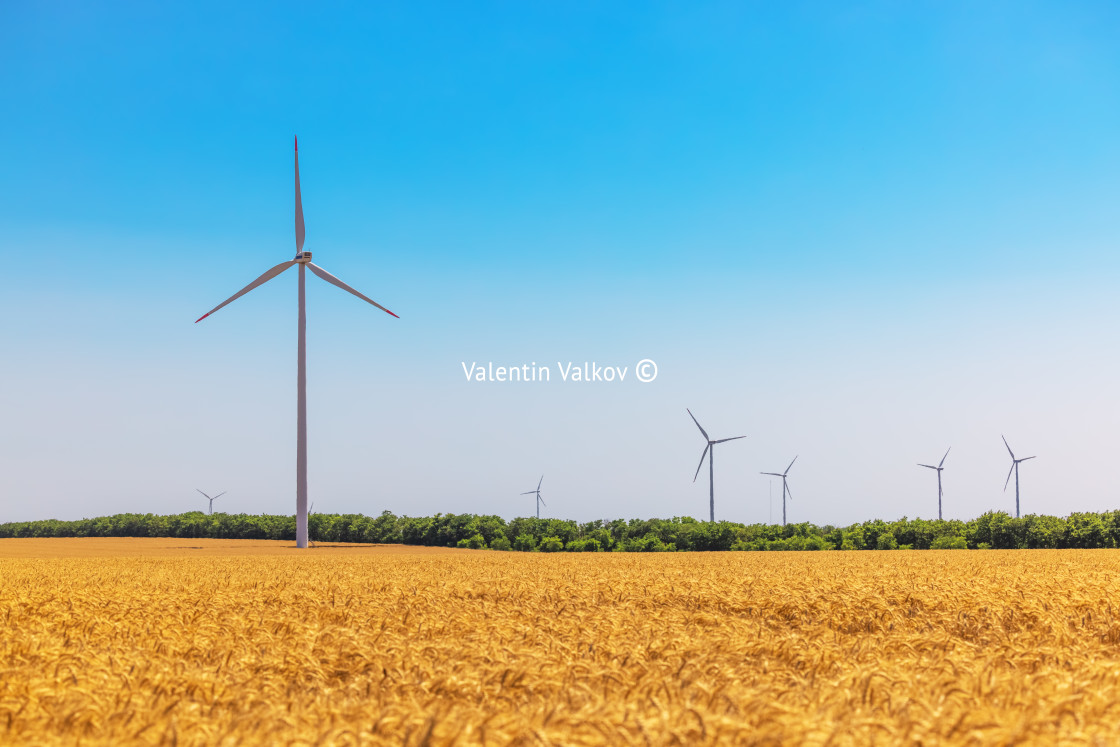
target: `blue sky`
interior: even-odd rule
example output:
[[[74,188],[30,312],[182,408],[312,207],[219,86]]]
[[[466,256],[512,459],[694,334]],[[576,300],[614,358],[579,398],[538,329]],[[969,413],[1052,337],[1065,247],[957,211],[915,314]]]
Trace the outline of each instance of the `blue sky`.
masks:
[[[797,453],[790,518],[825,524],[936,513],[936,479],[914,463],[939,459],[947,446],[945,516],[967,518],[992,508],[1014,509],[1001,434],[1034,459],[1023,467],[1023,512],[1115,509],[1119,478],[1109,472],[1119,423],[1116,347],[1120,68],[1116,9],[1101,3],[891,3],[433,4],[197,4],[7,2],[0,11],[3,99],[0,227],[9,253],[0,402],[0,521],[132,511],[180,511],[205,505],[193,490],[229,490],[224,510],[285,513],[294,507],[295,275],[289,272],[196,326],[194,319],[293,251],[291,136],[299,134],[307,242],[319,264],[401,315],[399,322],[310,277],[309,282],[310,493],[318,511],[530,513],[532,504],[517,497],[544,473],[548,515],[578,519],[707,514],[707,482],[691,480],[703,443],[684,410],[687,406],[713,434],[749,436],[716,452],[717,516],[747,522],[769,520],[771,483],[758,472],[779,470]],[[557,361],[629,366],[648,356],[660,365],[654,383],[560,384]],[[461,364],[551,365],[548,385],[466,383]]]

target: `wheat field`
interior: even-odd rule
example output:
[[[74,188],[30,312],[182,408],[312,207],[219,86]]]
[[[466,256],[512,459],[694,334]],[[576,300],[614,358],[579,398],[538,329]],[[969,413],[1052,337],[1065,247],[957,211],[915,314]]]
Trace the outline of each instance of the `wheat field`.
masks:
[[[409,744],[745,744],[850,745],[879,744],[1115,744],[1120,730],[1120,628],[1111,600],[1120,600],[1120,554],[1115,551],[998,551],[656,554],[532,554],[376,546],[331,546],[301,552],[282,542],[133,539],[0,540],[0,744]]]

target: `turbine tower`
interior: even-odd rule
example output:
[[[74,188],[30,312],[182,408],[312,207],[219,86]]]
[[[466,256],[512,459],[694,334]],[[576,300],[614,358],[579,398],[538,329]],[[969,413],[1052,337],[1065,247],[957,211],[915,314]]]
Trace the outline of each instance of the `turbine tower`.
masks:
[[[1019,485],[1019,464],[1030,459],[1037,458],[1033,456],[1017,459],[1007,442],[1005,437],[1001,434],[1001,436],[1011,456],[1013,463],[1005,483],[1004,491],[1006,491],[1012,472],[1014,472],[1016,481],[1016,518],[1020,518]]]
[[[690,416],[702,434],[707,443],[705,449],[702,454],[694,479],[695,483],[706,456],[708,459],[710,471],[710,521],[714,522],[714,467],[713,463],[714,457],[714,445],[738,439],[745,438],[745,436],[741,436],[716,440],[711,440],[707,433],[698,422],[690,410],[686,408]]]
[[[778,473],[762,472],[761,474],[765,475],[781,477],[783,481],[783,503],[782,524],[786,527],[786,499],[787,495],[792,501],[792,494],[788,487],[787,479],[788,473],[798,457],[796,455],[787,468],[783,473]]]
[[[274,266],[241,290],[199,318],[196,324],[238,298],[284,272],[294,265],[298,265],[297,383],[297,438],[296,461],[296,547],[306,548],[308,543],[307,509],[308,503],[307,476],[306,395],[306,331],[305,270],[308,269],[323,280],[344,290],[395,317],[395,314],[311,262],[312,253],[303,251],[305,231],[301,197],[298,161],[298,137],[295,142],[295,240],[297,253],[293,259]]]
[[[948,448],[938,466],[935,467],[931,465],[923,464],[918,464],[918,466],[924,467],[936,470],[938,481],[938,519],[942,521],[942,498],[943,494],[942,487],[941,474],[944,462],[951,447]]]
[[[209,500],[209,515],[212,515],[213,511],[213,502],[219,498],[223,495],[229,491],[224,491],[212,497],[205,493],[199,489],[195,489],[200,493]]]
[[[547,507],[540,495],[540,488],[543,481],[543,474],[535,491],[528,491],[519,495],[526,495],[535,494],[536,498],[536,518],[540,519],[539,509],[542,504]]]

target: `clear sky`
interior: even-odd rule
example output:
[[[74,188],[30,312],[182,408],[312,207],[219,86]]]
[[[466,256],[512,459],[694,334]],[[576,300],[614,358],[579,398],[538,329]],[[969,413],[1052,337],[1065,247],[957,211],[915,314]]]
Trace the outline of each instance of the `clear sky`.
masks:
[[[921,3],[242,3],[47,3],[13,0],[0,4],[0,227],[7,256],[0,348],[0,521],[205,508],[195,489],[229,492],[214,506],[231,512],[294,512],[296,272],[290,271],[197,325],[193,320],[293,252],[292,135],[299,134],[307,246],[320,265],[400,315],[398,321],[309,275],[309,491],[317,512],[531,514],[530,491],[543,473],[544,515],[578,519],[708,514],[707,467],[691,481],[704,444],[685,407],[716,437],[748,436],[716,448],[716,517],[752,523],[780,518],[779,487],[758,472],[782,470],[792,457],[790,520],[822,524],[936,515],[936,476],[915,463],[935,461],[952,445],[944,473],[946,518],[969,518],[989,509],[1015,510],[1002,432],[1021,457],[1023,513],[1118,509],[1118,316],[1120,220],[1120,12],[1109,2]],[[467,382],[462,363],[549,366],[548,383]],[[628,366],[623,383],[560,381],[558,363]],[[659,365],[655,382],[636,382],[633,366],[645,357]]]

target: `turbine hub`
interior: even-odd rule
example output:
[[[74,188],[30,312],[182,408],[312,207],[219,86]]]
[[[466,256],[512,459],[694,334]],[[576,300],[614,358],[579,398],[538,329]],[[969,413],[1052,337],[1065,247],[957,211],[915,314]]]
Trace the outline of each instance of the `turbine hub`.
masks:
[[[309,251],[303,251],[296,254],[295,261],[301,264],[305,264],[310,262],[313,254]]]

